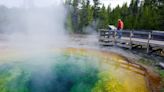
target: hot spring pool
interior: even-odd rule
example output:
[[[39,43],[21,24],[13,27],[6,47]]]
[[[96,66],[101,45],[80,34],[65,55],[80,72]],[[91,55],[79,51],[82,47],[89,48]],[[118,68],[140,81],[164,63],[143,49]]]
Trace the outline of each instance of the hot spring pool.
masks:
[[[135,67],[133,67],[126,62],[126,59],[120,56],[113,53],[101,52],[92,50],[80,49],[68,48],[70,49],[65,49],[61,51],[54,52],[47,56],[39,55],[34,57],[22,58],[15,58],[11,57],[11,55],[7,58],[0,59],[1,62],[0,67],[0,92],[151,92],[144,76],[142,73],[143,71]]]

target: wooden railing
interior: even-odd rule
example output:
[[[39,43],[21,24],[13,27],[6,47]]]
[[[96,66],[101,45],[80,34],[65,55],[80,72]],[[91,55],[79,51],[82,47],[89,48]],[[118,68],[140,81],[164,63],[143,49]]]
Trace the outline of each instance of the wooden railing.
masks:
[[[101,45],[117,46],[124,47],[131,49],[135,48],[146,49],[147,54],[148,53],[152,53],[156,52],[161,54],[159,55],[164,55],[164,32],[160,32],[154,31],[150,32],[138,31],[122,30],[122,35],[121,39],[118,39],[117,30],[110,30],[104,29],[100,29],[99,32],[99,41]]]

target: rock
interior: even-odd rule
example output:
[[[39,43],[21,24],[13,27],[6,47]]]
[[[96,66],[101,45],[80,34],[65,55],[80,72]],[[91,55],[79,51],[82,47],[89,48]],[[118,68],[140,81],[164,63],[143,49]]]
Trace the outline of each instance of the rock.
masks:
[[[160,63],[156,65],[158,67],[162,69],[164,69],[164,63],[162,62],[160,62]]]

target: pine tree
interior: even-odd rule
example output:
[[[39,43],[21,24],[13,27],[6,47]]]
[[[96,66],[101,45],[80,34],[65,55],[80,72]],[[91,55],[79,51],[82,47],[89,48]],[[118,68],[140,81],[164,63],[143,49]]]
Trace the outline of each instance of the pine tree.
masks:
[[[140,22],[140,26],[143,30],[144,29],[150,30],[159,29],[159,20],[158,22],[159,17],[159,13],[156,5],[154,1],[153,3],[153,0],[145,0],[145,2],[142,8],[141,14],[139,15],[141,15]]]
[[[87,0],[86,8],[87,16],[87,23],[85,24],[89,25],[93,20],[93,12],[92,8],[90,4],[90,0]]]
[[[82,33],[84,30],[83,29],[88,26],[91,22],[92,20],[92,15],[93,17],[92,12],[90,4],[90,1],[88,0],[82,0],[81,6],[82,4],[80,11],[79,9],[80,14],[79,12],[80,20],[79,25],[79,29]]]
[[[139,2],[139,0],[132,0],[130,6],[129,7],[129,11],[130,11],[128,16],[127,19],[128,19],[127,23],[130,23],[128,25],[130,26],[127,28],[132,29],[133,29],[137,28],[138,20],[139,6],[138,8]],[[125,26],[126,26],[126,25],[125,24]]]
[[[100,1],[98,0],[93,0],[94,4],[93,9],[93,16],[94,20],[98,19],[99,17],[100,9],[99,4],[100,6]]]
[[[108,24],[108,16],[107,11],[104,5],[103,5],[100,12],[100,21],[99,28],[106,28]]]
[[[125,29],[134,29],[155,30],[159,29],[160,30],[164,30],[164,0],[144,0],[144,2],[139,2],[142,0],[131,0],[131,2],[129,6],[125,3],[122,7],[118,6],[113,9],[111,9],[110,5],[107,7],[106,8],[103,4],[101,8],[100,7],[100,1],[98,0],[93,0],[94,5],[92,7],[90,4],[90,0],[73,0],[71,3],[72,3],[73,11],[71,11],[71,17],[73,29],[76,31],[78,31],[82,32],[84,28],[91,24],[94,20],[95,21],[99,20],[99,22],[95,22],[95,25],[93,26],[95,29],[102,28],[107,28],[107,25],[110,24],[117,26],[117,20],[121,18],[124,22],[125,26]],[[68,2],[70,3],[70,0],[67,0],[67,4]],[[79,4],[79,1],[81,1],[81,4]],[[79,9],[79,5],[81,5],[81,6]]]
[[[111,24],[112,20],[111,17],[111,13],[112,9],[111,9],[110,5],[108,5],[107,12],[107,16],[108,24]]]
[[[163,31],[164,31],[164,0],[159,0],[159,9],[158,7],[160,16],[159,21],[159,29]]]
[[[129,11],[128,10],[128,6],[126,2],[125,5],[124,3],[121,9],[121,17],[124,23],[126,29],[127,27],[128,29],[129,22],[127,21],[128,19]]]
[[[78,20],[79,18],[78,8],[79,0],[73,0],[72,6],[73,6],[72,18],[73,30],[76,32],[80,31],[78,30],[79,24],[78,26],[79,22]]]
[[[119,9],[121,9],[119,5],[111,12],[111,20],[112,18],[111,24],[117,26],[117,23],[118,19],[122,18],[121,17],[121,10]]]

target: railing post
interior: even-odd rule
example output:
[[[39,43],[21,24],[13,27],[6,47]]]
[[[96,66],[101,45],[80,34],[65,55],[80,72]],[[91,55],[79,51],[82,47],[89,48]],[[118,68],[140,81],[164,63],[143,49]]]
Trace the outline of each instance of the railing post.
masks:
[[[98,39],[100,42],[101,35],[101,31],[102,30],[98,29]]]
[[[151,37],[152,35],[150,31],[148,35],[148,36],[147,49],[147,53],[151,52],[150,51],[150,43]]]
[[[114,38],[114,46],[116,46],[116,37],[117,33],[115,29],[113,36]]]
[[[107,39],[109,42],[107,43],[110,43],[110,35],[111,37],[109,30],[106,30],[107,34]]]
[[[133,31],[130,31],[130,49],[132,49],[132,43]]]

